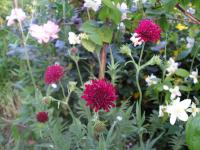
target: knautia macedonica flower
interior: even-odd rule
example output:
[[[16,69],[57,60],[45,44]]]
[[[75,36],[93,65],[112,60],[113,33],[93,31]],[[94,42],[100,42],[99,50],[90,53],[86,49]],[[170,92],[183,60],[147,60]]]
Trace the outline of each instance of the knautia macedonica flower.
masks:
[[[44,75],[46,85],[47,83],[48,85],[57,83],[63,76],[64,74],[64,68],[58,64],[53,65],[48,67],[47,68]]]
[[[44,123],[48,121],[48,112],[38,112],[36,116],[37,121],[41,123]]]
[[[116,93],[116,90],[113,84],[103,79],[96,79],[89,82],[91,83],[85,84],[85,89],[83,94],[81,98],[82,98],[87,101],[86,105],[89,106],[90,106],[91,109],[95,110],[95,112],[97,112],[101,109],[105,109],[103,110],[107,112],[109,111],[111,107],[115,107],[115,105],[113,102],[117,100],[118,97]]]
[[[137,40],[133,40],[139,43],[136,45],[140,45],[145,42],[152,42],[154,43],[158,41],[159,40],[160,40],[161,33],[161,29],[159,25],[158,25],[153,21],[149,19],[145,19],[141,20],[138,26],[135,30],[133,35]],[[133,37],[131,38],[134,39]],[[135,46],[135,43],[134,44]]]

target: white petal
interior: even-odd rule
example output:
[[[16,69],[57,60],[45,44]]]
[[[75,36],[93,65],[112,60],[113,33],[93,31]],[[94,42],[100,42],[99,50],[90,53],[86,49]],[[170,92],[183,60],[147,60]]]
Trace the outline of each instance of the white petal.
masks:
[[[179,113],[178,112],[177,116],[179,120],[183,121],[187,121],[188,120],[188,116],[186,112],[184,111]]]
[[[170,119],[171,126],[172,125],[174,125],[176,121],[177,116],[175,114],[171,114]]]
[[[186,99],[180,102],[180,107],[184,108],[182,109],[186,109],[190,106],[191,102],[191,99]]]

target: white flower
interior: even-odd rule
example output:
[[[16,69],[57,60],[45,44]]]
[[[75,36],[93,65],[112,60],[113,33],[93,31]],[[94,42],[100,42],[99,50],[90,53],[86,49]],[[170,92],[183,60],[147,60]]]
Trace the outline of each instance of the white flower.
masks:
[[[169,90],[169,86],[165,85],[163,85],[163,89],[167,91]]]
[[[116,118],[118,121],[122,121],[123,118],[121,116],[117,116]]]
[[[170,88],[169,90],[171,94],[171,95],[170,99],[173,100],[177,97],[180,97],[181,96],[181,92],[179,91],[179,87],[177,86],[173,87],[175,88]]]
[[[84,0],[85,4],[84,2],[84,7],[94,9],[92,10],[97,11],[101,5],[102,1],[100,0]]]
[[[15,23],[16,20],[21,22],[22,21],[26,18],[26,15],[24,11],[20,8],[14,8],[16,9],[12,9],[11,14],[11,15],[6,17],[6,19],[7,21],[8,19],[7,26],[10,26]]]
[[[54,88],[57,88],[57,84],[52,84],[50,85]]]
[[[169,76],[175,73],[178,68],[178,63],[176,63],[171,57],[168,61],[168,65],[167,69],[166,69],[168,73],[167,76]]]
[[[187,9],[187,12],[192,14],[193,16],[195,14],[196,10],[190,7],[190,8]]]
[[[195,70],[197,71],[192,71],[190,75],[189,76],[193,81],[194,84],[198,83],[198,69]]]
[[[195,41],[195,39],[193,38],[188,37],[186,38],[187,42],[186,48],[190,49],[193,48]]]
[[[142,45],[144,41],[139,37],[138,38],[138,34],[136,33],[134,33],[130,39],[133,43],[135,47],[136,46],[138,45],[138,46]]]
[[[68,33],[69,37],[68,38],[69,44],[75,45],[76,44],[80,44],[81,42],[79,37],[73,32],[70,32]]]
[[[159,83],[158,82],[158,78],[154,75],[152,74],[146,78],[145,81],[147,82],[147,86],[151,86],[151,85]]]
[[[127,19],[127,16],[128,8],[127,4],[123,2],[123,4],[122,2],[120,6],[120,3],[117,3],[117,7],[121,12],[122,13],[121,20],[123,20]]]
[[[195,114],[200,112],[200,108],[197,108],[195,103],[192,103],[191,107],[187,109],[187,112],[191,112],[193,117],[194,117],[197,115]]]
[[[124,23],[122,22],[121,21],[117,28],[119,30],[125,31],[126,28],[125,27]]]
[[[182,121],[187,121],[188,119],[188,113],[187,115],[186,111],[190,105],[191,104],[191,100],[190,99],[186,99],[182,101],[180,101],[180,98],[176,98],[178,99],[172,101],[172,104],[168,106],[166,110],[168,114],[169,112],[170,116],[170,122],[173,126],[175,124],[176,120],[177,119],[178,119]]]
[[[167,106],[160,105],[159,108],[159,117],[163,117],[164,116],[164,112],[166,112],[166,110]]]

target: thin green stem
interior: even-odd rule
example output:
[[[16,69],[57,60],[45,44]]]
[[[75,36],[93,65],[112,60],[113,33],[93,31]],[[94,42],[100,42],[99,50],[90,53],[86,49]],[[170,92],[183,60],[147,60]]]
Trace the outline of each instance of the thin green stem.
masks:
[[[19,27],[22,37],[22,42],[25,49],[25,52],[26,60],[28,68],[31,78],[33,85],[36,91],[37,88],[35,82],[35,81],[32,70],[30,63],[30,60],[28,52],[26,46],[26,39],[27,39],[24,34],[22,25],[21,21],[17,21],[19,22]]]
[[[138,66],[140,66],[143,55],[144,51],[145,43],[144,45],[143,43],[141,52],[140,57],[138,62]]]
[[[71,108],[70,107],[68,101],[69,103],[69,99],[71,95],[71,91],[68,91],[68,96],[66,98],[66,105],[73,120],[74,118],[75,120],[75,117]]]
[[[136,72],[136,83],[140,97],[139,95],[139,106],[141,106],[142,96],[142,91],[139,83],[139,79],[140,69],[137,69]]]
[[[89,9],[87,9],[88,20],[90,21],[91,19]]]
[[[78,72],[79,78],[82,86],[84,86],[82,78],[79,67],[78,62],[79,61],[75,60],[76,67]]]
[[[198,53],[200,46],[196,49],[196,50],[193,56],[190,68],[190,73],[191,73],[193,68],[194,62],[195,59]],[[190,94],[190,90],[187,95],[187,98],[189,98]]]
[[[60,86],[62,90],[63,96],[66,97],[64,88],[61,82],[59,82]]]

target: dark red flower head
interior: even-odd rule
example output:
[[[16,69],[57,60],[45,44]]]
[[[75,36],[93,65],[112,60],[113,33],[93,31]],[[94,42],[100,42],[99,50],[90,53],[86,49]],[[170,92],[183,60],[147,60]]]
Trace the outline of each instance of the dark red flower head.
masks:
[[[109,82],[104,80],[105,79],[95,79],[97,80],[92,80],[90,84],[87,84],[86,83],[84,92],[81,98],[85,99],[87,102],[86,106],[90,106],[91,109],[95,110],[95,112],[97,112],[101,109],[104,109],[104,111],[108,112],[111,107],[115,107],[114,101],[117,100],[118,97],[116,93],[116,90],[113,84]]]
[[[44,79],[45,77],[45,83],[49,85],[49,84],[53,84],[57,82],[63,77],[64,73],[64,68],[58,64],[53,65],[48,67],[47,68],[45,72]]]
[[[139,25],[135,30],[134,32],[137,33],[138,37],[139,37],[145,42],[155,42],[153,43],[157,42],[160,38],[161,34],[161,30],[160,26],[156,24],[156,23],[149,19],[144,19],[140,21]]]
[[[41,123],[44,123],[48,121],[48,112],[38,112],[36,116],[37,121]]]

